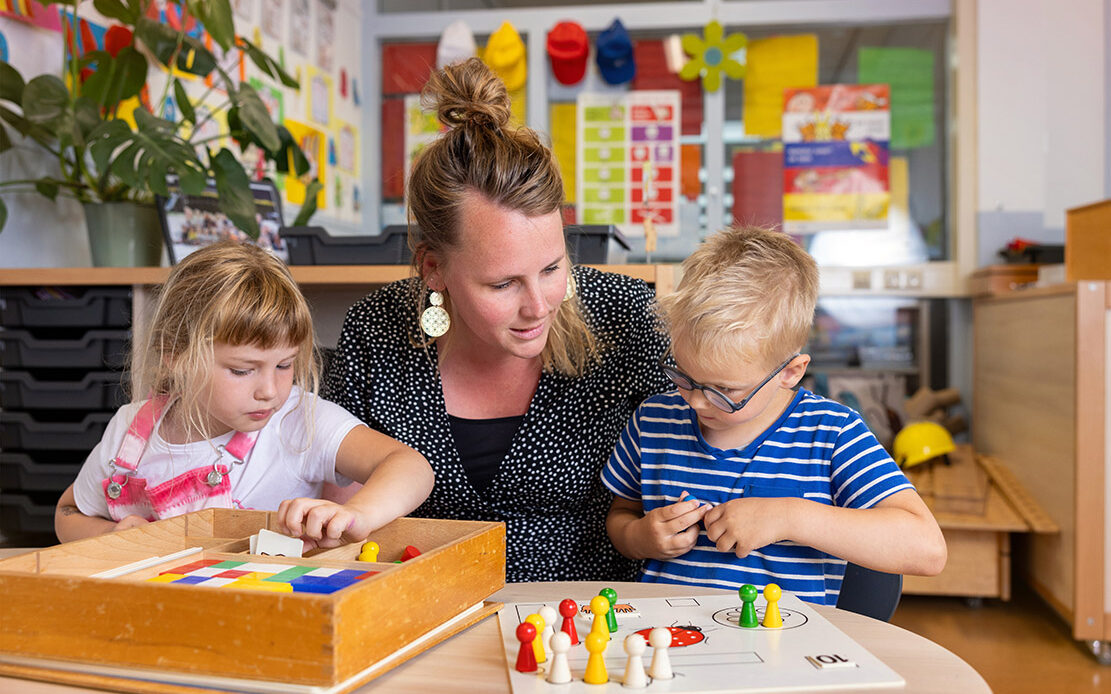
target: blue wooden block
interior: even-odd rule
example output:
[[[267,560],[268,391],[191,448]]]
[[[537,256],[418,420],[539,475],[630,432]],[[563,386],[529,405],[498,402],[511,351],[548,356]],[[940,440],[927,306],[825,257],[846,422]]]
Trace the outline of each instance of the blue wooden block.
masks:
[[[188,584],[193,585],[203,583],[211,578],[207,576],[191,575],[187,575],[173,582],[176,584]]]

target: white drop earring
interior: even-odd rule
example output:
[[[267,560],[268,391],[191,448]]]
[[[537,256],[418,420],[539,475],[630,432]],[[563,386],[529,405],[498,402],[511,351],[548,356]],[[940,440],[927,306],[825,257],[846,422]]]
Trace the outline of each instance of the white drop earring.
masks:
[[[443,301],[443,295],[437,291],[431,291],[428,299],[430,305],[421,313],[420,322],[422,330],[430,337],[434,338],[444,335],[450,327],[450,314],[442,307]]]

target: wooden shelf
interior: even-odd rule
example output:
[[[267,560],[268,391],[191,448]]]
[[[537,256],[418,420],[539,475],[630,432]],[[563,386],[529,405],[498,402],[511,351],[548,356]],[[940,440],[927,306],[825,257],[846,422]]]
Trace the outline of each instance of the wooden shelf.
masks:
[[[76,268],[0,268],[0,286],[85,285],[155,285],[164,282],[170,271],[170,267],[80,267]],[[354,286],[383,284],[407,277],[410,273],[409,265],[317,265],[313,266],[289,266],[293,276],[300,284],[316,286]],[[628,275],[652,283],[671,278],[675,267],[670,265],[629,264],[625,265],[591,265],[599,269]]]

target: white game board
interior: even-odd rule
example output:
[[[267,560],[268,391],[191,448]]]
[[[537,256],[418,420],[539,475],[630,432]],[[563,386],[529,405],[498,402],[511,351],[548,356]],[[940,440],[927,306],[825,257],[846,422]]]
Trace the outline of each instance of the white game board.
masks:
[[[703,692],[781,692],[851,687],[868,688],[892,688],[905,686],[904,679],[795,596],[784,593],[779,604],[784,626],[778,629],[742,628],[738,624],[741,602],[737,596],[723,595],[671,598],[617,599],[618,628],[604,654],[610,682],[603,685],[586,685],[582,680],[589,655],[582,641],[592,628],[588,602],[578,601],[580,609],[575,621],[580,641],[568,653],[573,682],[565,684],[548,684],[544,677],[551,659],[540,664],[538,673],[520,673],[515,668],[520,644],[513,635],[518,624],[546,604],[556,610],[561,598],[557,596],[545,603],[509,603],[498,613],[513,694],[631,693],[636,691],[693,694]],[[674,679],[651,681],[643,691],[623,688],[621,682],[627,659],[623,646],[625,637],[631,633],[656,627],[695,627],[683,632],[683,640],[695,642],[687,646],[673,645],[669,650]],[[765,603],[762,595],[756,602],[758,616],[762,619]],[[646,670],[651,661],[653,649],[649,646],[643,656]],[[827,662],[838,666],[819,668],[815,663]],[[563,618],[557,616],[555,630],[559,630]]]

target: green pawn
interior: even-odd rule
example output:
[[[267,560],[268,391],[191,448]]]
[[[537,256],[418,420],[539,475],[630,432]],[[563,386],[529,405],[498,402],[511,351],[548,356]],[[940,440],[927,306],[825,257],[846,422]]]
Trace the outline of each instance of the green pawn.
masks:
[[[750,584],[744,584],[738,592],[743,604],[739,621],[740,626],[744,628],[755,628],[759,626],[759,622],[754,604],[758,594],[757,588]]]
[[[615,607],[617,598],[617,594],[615,590],[611,588],[604,588],[598,594],[605,597],[611,607],[606,614],[606,621],[610,633],[616,632],[618,628],[615,612]]]

